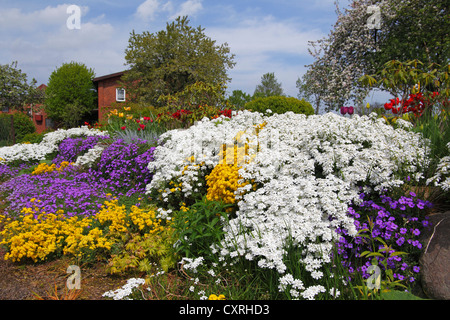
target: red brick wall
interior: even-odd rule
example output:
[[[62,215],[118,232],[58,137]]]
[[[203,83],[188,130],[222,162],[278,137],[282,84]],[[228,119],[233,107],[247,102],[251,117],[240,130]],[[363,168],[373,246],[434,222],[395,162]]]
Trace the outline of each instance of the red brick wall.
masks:
[[[47,119],[46,113],[41,109],[43,109],[39,104],[39,106],[32,107],[37,109],[35,110],[37,111],[33,112],[33,122],[36,128],[36,132],[38,133],[42,133],[46,129],[46,117]],[[41,116],[43,117],[39,117],[40,116]]]
[[[98,87],[97,86],[98,94],[98,100],[99,118],[99,122],[107,119],[107,114],[110,108],[113,103],[120,103],[116,101],[116,88],[118,88],[121,86],[119,84],[120,76],[115,76],[117,77],[113,77],[97,81]]]
[[[42,109],[41,105],[36,105],[38,106],[33,106],[33,118],[32,120],[34,125],[36,129],[36,133],[41,133],[46,129],[47,129],[45,125],[46,123],[46,119],[47,117],[44,111],[38,109]],[[7,114],[11,114],[19,111],[14,110],[10,110]],[[42,115],[42,121],[37,121],[38,119],[37,115]],[[0,114],[5,113],[0,110]],[[26,111],[23,113],[27,113]]]

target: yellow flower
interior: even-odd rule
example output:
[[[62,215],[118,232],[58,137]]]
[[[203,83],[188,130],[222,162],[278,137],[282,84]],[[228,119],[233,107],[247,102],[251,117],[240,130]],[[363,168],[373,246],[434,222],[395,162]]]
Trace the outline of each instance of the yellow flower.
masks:
[[[220,163],[214,167],[214,168],[208,176],[206,176],[206,183],[208,187],[206,198],[211,201],[216,200],[221,200],[226,203],[232,204],[236,202],[237,189],[244,186],[248,184],[248,182],[238,183],[241,178],[238,171],[241,168],[234,165]]]
[[[226,300],[225,296],[222,294],[221,294],[218,296],[214,294],[211,294],[208,299],[209,300]]]

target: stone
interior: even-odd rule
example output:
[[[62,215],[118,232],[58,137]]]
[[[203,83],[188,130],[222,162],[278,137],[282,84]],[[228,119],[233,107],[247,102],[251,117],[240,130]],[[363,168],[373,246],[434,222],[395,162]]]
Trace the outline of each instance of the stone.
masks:
[[[422,242],[424,246],[422,254],[420,258],[421,278],[421,283],[423,291],[428,298],[442,300],[450,300],[450,211],[434,214],[429,216],[432,226],[423,232]]]

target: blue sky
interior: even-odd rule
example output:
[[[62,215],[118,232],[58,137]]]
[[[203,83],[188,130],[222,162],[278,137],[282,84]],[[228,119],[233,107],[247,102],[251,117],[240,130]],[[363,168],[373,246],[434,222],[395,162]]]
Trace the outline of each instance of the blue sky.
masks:
[[[0,64],[6,64],[17,60],[20,68],[27,74],[29,79],[34,78],[40,83],[47,83],[50,74],[63,63],[72,61],[81,62],[94,70],[97,77],[126,69],[124,55],[128,42],[130,31],[135,30],[138,34],[143,31],[156,32],[165,28],[167,22],[173,21],[178,15],[188,15],[192,26],[205,28],[205,33],[219,44],[226,42],[235,56],[236,66],[228,72],[232,80],[228,86],[230,91],[237,89],[252,94],[264,73],[274,72],[287,95],[297,96],[296,81],[305,71],[305,66],[313,61],[307,50],[309,41],[314,41],[327,36],[336,20],[334,0],[232,0],[222,1],[200,0],[130,0],[126,1],[108,0],[87,1],[83,0],[54,1],[50,0],[28,0],[10,1],[0,0]],[[82,9],[80,29],[71,30],[67,28],[66,22],[70,15],[66,12],[69,5],[77,5]],[[348,3],[344,0],[341,5]]]

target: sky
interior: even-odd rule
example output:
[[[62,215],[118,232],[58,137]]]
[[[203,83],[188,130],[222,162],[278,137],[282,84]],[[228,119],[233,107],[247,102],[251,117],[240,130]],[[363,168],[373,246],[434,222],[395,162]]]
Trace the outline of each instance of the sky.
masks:
[[[313,58],[308,52],[308,41],[315,41],[327,36],[337,19],[334,0],[228,0],[224,1],[210,0],[69,0],[65,1],[43,0],[0,0],[0,64],[7,64],[18,60],[18,67],[27,74],[29,80],[35,78],[39,84],[48,82],[50,74],[64,63],[73,61],[83,63],[99,76],[126,70],[125,52],[131,32],[141,33],[145,31],[152,33],[165,29],[166,25],[178,17],[188,15],[191,26],[205,28],[205,34],[218,44],[227,43],[235,57],[236,66],[227,73],[232,80],[228,85],[228,92],[239,89],[252,95],[263,74],[273,72],[287,95],[297,97],[296,80],[306,72],[305,66],[313,62]],[[80,8],[79,28],[74,28],[74,11],[66,11],[72,4]]]

